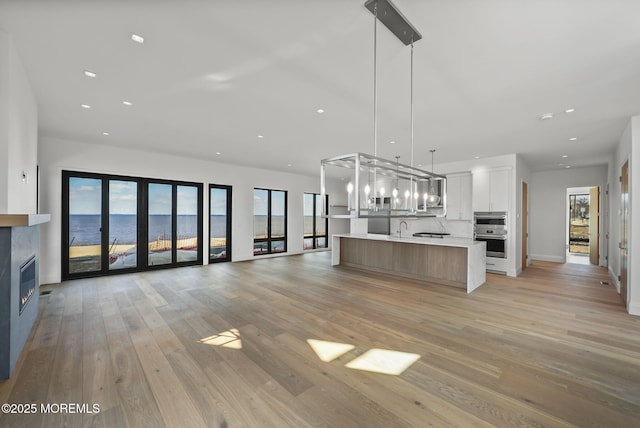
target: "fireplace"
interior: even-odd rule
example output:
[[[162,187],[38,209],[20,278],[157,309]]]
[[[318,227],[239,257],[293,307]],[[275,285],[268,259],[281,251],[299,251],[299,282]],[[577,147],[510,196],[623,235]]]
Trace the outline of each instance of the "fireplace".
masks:
[[[49,215],[8,215],[0,214],[0,380],[9,378],[23,349],[38,315],[39,277],[39,225],[49,220]]]
[[[19,314],[21,314],[33,295],[36,289],[36,259],[34,254],[20,267],[20,283],[19,306]]]

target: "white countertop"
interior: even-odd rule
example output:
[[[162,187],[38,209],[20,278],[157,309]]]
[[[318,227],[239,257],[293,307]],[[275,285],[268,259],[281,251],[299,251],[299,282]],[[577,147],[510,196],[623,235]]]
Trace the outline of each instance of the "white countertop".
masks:
[[[486,244],[482,241],[474,241],[473,239],[467,238],[448,237],[438,238],[414,237],[410,235],[399,237],[396,234],[392,235],[370,234],[335,234],[334,237],[349,238],[398,242],[427,245],[469,248]]]

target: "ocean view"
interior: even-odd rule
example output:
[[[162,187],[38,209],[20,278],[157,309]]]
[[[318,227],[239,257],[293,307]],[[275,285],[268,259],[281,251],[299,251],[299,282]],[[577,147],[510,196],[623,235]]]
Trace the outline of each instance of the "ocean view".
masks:
[[[69,231],[70,246],[87,246],[100,244],[101,234],[100,229],[101,215],[70,215]],[[137,215],[109,215],[109,241],[117,240],[116,244],[136,244],[137,238]],[[171,215],[150,215],[149,220],[149,241],[168,239],[171,237]],[[197,237],[197,215],[179,215],[177,220],[178,234],[178,239]],[[210,217],[211,225],[210,238],[226,238],[226,216],[220,215],[214,215]],[[266,232],[267,216],[254,216],[253,231],[255,235],[260,235]],[[284,234],[284,218],[280,216],[272,216],[272,234],[276,236]],[[312,230],[313,217],[304,216],[305,230]]]
[[[95,245],[100,244],[101,234],[100,229],[101,215],[70,215],[69,226],[70,246],[78,246]],[[137,240],[137,226],[136,222],[137,216],[133,215],[109,215],[109,231],[110,241],[117,238],[117,244],[135,244]],[[171,215],[150,215],[149,220],[149,241],[171,237]],[[177,222],[178,238],[197,237],[197,215],[178,215]],[[215,236],[224,236],[226,228],[224,216],[212,216],[212,229],[214,233],[222,233]]]

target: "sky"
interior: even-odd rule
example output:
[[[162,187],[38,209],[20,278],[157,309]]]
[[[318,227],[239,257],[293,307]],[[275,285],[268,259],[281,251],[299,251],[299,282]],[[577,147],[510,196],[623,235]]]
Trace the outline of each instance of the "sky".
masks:
[[[254,215],[267,215],[268,211],[268,191],[261,189],[254,189]],[[285,207],[285,191],[271,191],[272,199],[272,215],[277,216],[283,216]]]
[[[80,214],[91,215],[101,214],[102,208],[101,195],[103,182],[99,179],[72,177],[69,180],[69,214],[74,215]],[[109,202],[110,214],[127,214],[131,215],[137,213],[137,183],[128,181],[111,180],[109,186]],[[149,183],[149,215],[171,214],[172,185],[166,184]],[[197,188],[192,186],[177,186],[177,215],[197,215]]]

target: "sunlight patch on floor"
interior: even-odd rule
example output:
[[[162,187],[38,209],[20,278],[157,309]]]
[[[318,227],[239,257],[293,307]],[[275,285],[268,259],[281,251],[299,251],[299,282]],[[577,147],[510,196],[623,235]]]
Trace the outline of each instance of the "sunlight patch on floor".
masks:
[[[198,340],[200,341],[197,342],[213,346],[217,346],[234,349],[242,349],[242,343],[238,329],[230,329],[230,330]]]
[[[330,362],[346,353],[355,348],[355,346],[348,344],[335,342],[310,339],[306,340],[320,360],[324,362]]]
[[[363,370],[378,373],[394,375],[400,375],[421,357],[417,354],[389,350],[377,349],[373,348],[347,364],[346,367],[359,370]]]

